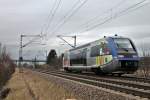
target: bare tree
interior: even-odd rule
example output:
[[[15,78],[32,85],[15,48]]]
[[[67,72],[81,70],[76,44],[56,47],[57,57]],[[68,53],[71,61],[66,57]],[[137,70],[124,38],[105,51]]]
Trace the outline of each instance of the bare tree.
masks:
[[[11,75],[15,70],[15,65],[11,59],[8,53],[6,53],[6,49],[4,46],[2,50],[1,49],[0,62],[0,90],[2,87],[11,76]]]
[[[150,76],[150,48],[146,46],[143,44],[142,46],[141,44],[140,51],[141,55],[140,64],[139,62],[140,67],[136,74],[139,76],[146,77],[144,78],[149,78]]]

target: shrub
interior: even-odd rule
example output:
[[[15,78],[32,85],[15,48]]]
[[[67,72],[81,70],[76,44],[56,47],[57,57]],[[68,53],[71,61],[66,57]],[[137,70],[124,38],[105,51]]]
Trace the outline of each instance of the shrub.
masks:
[[[10,78],[12,74],[15,70],[15,65],[11,59],[9,55],[9,54],[6,53],[6,51],[5,46],[2,51],[1,49],[0,56],[0,90],[1,90],[3,85],[5,85],[5,84],[9,78]]]

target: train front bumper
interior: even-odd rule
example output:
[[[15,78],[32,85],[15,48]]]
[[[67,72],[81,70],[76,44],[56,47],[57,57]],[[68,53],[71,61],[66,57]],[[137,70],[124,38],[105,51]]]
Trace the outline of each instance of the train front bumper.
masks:
[[[139,65],[139,61],[137,60],[119,60],[118,62],[118,66],[117,70],[120,71],[124,72],[125,73],[132,73],[136,71],[138,69]]]
[[[139,61],[137,60],[120,60],[116,58],[114,59],[113,60],[110,64],[109,64],[103,67],[102,70],[104,73],[124,73],[122,74],[128,73],[132,73],[136,71],[138,69],[139,65]]]

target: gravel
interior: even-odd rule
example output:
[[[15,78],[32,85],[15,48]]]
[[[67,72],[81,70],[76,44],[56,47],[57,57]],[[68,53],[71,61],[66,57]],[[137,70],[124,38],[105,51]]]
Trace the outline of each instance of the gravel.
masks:
[[[115,92],[114,91],[102,88],[98,88],[94,86],[88,85],[78,82],[77,82],[70,80],[61,78],[54,76],[41,73],[37,72],[33,72],[35,73],[39,75],[39,76],[48,80],[52,82],[53,82],[59,86],[63,87],[66,90],[73,93],[76,96],[77,100],[130,100],[141,99],[139,100],[143,99],[139,97],[135,97],[131,95],[127,95],[123,93]]]

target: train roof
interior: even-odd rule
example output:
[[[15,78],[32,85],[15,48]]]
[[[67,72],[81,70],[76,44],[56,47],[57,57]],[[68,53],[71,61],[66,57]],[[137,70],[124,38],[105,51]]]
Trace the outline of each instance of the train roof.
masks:
[[[82,48],[89,46],[90,44],[96,42],[97,41],[99,41],[106,38],[102,38],[97,40],[96,40],[85,44],[77,47],[69,50],[70,51],[71,51]]]
[[[109,37],[104,36],[104,38],[99,39],[88,43],[77,47],[69,50],[67,51],[71,51],[75,50],[89,46],[90,44],[95,42],[98,41],[105,39],[112,38],[126,38],[128,37],[118,36],[107,36]]]
[[[71,51],[82,48],[89,46],[91,43],[91,42],[77,47],[69,50],[70,51]]]
[[[110,37],[107,38],[126,38],[128,37],[118,36],[112,36]]]

